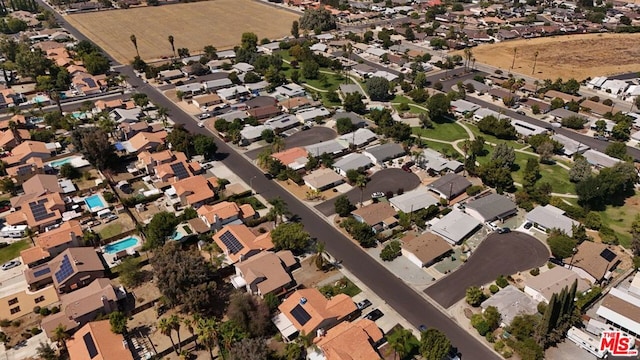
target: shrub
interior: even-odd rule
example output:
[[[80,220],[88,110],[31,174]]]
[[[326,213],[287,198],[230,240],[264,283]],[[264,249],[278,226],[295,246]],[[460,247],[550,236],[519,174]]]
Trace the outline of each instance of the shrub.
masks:
[[[10,324],[14,327],[18,327],[22,324],[22,320],[15,320]]]
[[[537,276],[541,273],[540,272],[539,268],[535,267],[537,268],[534,268],[530,270],[530,274],[533,276]]]
[[[489,289],[492,294],[493,294],[497,293],[500,289],[497,285],[493,284],[491,285],[490,285]]]
[[[474,185],[466,189],[466,191],[467,195],[472,196],[474,196],[478,194],[482,191],[483,187],[484,186],[478,185]]]
[[[103,192],[102,196],[103,196],[105,200],[109,203],[112,203],[116,201],[116,197],[115,196],[112,192]]]
[[[52,314],[56,314],[56,313],[60,312],[60,308],[57,306],[55,306],[51,308],[51,312]]]
[[[498,352],[500,352],[505,348],[505,344],[501,339],[494,344],[494,350]]]
[[[488,334],[490,330],[490,327],[485,320],[480,320],[474,327],[482,337]]]
[[[542,301],[543,302],[539,302],[537,306],[537,310],[539,314],[544,315],[544,312],[545,314],[547,308],[547,304],[546,303]]]
[[[37,327],[33,327],[35,328],[30,329],[31,334],[36,335],[41,333],[42,331],[42,329]]]
[[[508,284],[508,280],[502,275],[500,275],[496,280],[496,284],[501,288],[505,288]]]
[[[33,335],[29,332],[24,332],[26,333],[22,333],[22,337],[26,339],[28,339],[32,337]]]
[[[408,104],[409,103],[401,103],[398,107],[399,110],[402,111],[406,111],[410,110],[410,108]]]
[[[552,269],[556,266],[555,264],[551,262],[547,262],[547,265],[548,269]]]
[[[610,99],[607,99],[603,100],[602,104],[608,106],[609,106],[613,105],[613,101]]]
[[[49,316],[47,315],[51,314],[51,310],[49,308],[45,307],[44,307],[40,309],[40,315],[45,316]]]
[[[11,321],[7,319],[1,319],[0,322],[0,327],[7,327],[11,325]]]
[[[385,261],[391,261],[400,256],[401,252],[401,245],[399,241],[395,240],[393,240],[383,248],[380,254],[380,258]]]
[[[493,332],[490,331],[486,333],[485,338],[489,343],[494,343],[496,339],[496,338],[493,333]]]
[[[35,306],[33,309],[33,313],[36,314],[40,314],[41,308],[40,306]]]
[[[506,359],[512,358],[513,354],[512,350],[508,349],[507,349],[502,352],[502,356]]]

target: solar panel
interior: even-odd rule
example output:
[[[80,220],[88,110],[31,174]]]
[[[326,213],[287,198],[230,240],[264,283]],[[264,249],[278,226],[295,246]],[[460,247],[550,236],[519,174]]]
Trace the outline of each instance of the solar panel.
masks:
[[[91,359],[95,358],[98,354],[98,352],[95,343],[91,334],[92,333],[88,333],[83,336],[83,340],[85,344],[85,346],[88,352]]]
[[[68,255],[64,255],[58,271],[55,272],[55,276],[57,283],[61,283],[74,273],[74,271],[69,258]]]
[[[178,179],[181,180],[185,178],[189,177],[189,175],[183,163],[179,162],[180,163],[171,164],[170,166],[173,172]]]
[[[608,249],[604,249],[600,254],[600,256],[609,262],[613,261],[616,257],[616,254],[612,252],[612,251]]]
[[[37,221],[38,221],[46,219],[55,216],[55,214],[53,213],[48,212],[44,205],[47,201],[46,199],[35,202],[30,202],[29,205],[31,211],[36,222]]]
[[[235,254],[237,253],[245,247],[239,242],[239,240],[229,231],[227,231],[221,235],[220,239],[227,248],[228,250],[231,254]]]
[[[97,86],[95,82],[92,78],[85,78],[83,79],[88,86],[92,88]]]
[[[34,277],[37,277],[35,278],[42,276],[51,272],[50,268],[47,266],[42,269],[38,270],[34,272]]]
[[[291,312],[291,314],[296,320],[300,325],[305,325],[311,318],[311,317],[307,311],[300,304],[293,308]]]

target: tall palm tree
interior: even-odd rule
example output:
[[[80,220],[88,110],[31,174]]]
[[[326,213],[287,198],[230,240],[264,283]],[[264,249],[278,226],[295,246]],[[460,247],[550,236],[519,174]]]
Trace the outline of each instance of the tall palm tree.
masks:
[[[394,352],[394,360],[397,355],[399,359],[405,358],[409,353],[411,349],[412,334],[409,330],[405,329],[402,329],[394,331],[393,336],[389,336],[388,339],[389,345]]]
[[[158,324],[158,328],[159,328],[161,333],[169,337],[173,348],[177,355],[178,351],[175,345],[172,335],[173,328],[172,325],[167,318],[161,318]]]
[[[283,138],[279,136],[275,136],[271,145],[271,148],[274,153],[280,152],[280,151],[284,150],[285,144],[284,140]]]
[[[324,256],[325,252],[326,254],[325,247],[325,243],[323,242],[318,242],[316,245],[316,253],[315,255],[314,262],[318,270],[324,270],[325,267],[327,262]]]
[[[167,125],[167,121],[169,113],[169,112],[168,108],[162,106],[158,106],[157,109],[157,115],[161,120],[163,124],[164,127],[168,126]]]
[[[468,71],[469,69],[470,62],[472,57],[472,52],[471,48],[468,47],[464,49],[465,65],[465,71]]]
[[[258,166],[264,170],[269,166],[271,158],[272,153],[271,151],[267,149],[267,150],[260,152],[257,157],[257,162]]]
[[[539,53],[537,50],[534,54],[534,59],[532,71],[532,76],[535,72],[535,69],[537,61],[537,56],[538,58]]]
[[[133,33],[131,36],[130,34],[130,39],[136,51],[137,57],[140,57],[138,48],[137,39],[135,35]]]
[[[198,314],[194,314],[193,318],[191,318],[187,317],[182,319],[182,321],[185,326],[185,327],[192,337],[195,333],[195,327],[199,318]],[[194,337],[194,344],[197,349],[198,346],[197,341],[197,337]]]
[[[363,203],[363,198],[364,190],[366,186],[367,182],[367,180],[366,176],[361,174],[361,175],[358,176],[355,182],[355,186],[359,188],[360,188],[361,192],[360,205],[361,207]]]
[[[179,317],[179,316],[175,314],[170,316],[168,321],[169,321],[171,328],[176,331],[177,335],[178,343],[178,353],[182,352],[180,333],[181,321],[181,317]]]
[[[66,340],[71,337],[70,336],[66,331],[67,331],[66,326],[62,325],[60,325],[54,329],[53,334],[52,340],[57,342],[60,347],[62,351],[66,352]]]
[[[279,197],[269,200],[269,202],[273,207],[269,210],[269,215],[274,217],[274,226],[277,226],[279,219],[282,223],[282,216],[288,213],[287,205],[282,198]]]
[[[212,318],[208,319],[202,319],[202,318],[198,320],[197,325],[196,331],[198,339],[203,346],[209,351],[211,359],[212,360],[214,359],[213,353],[213,349],[218,346],[219,338],[218,329],[218,325],[215,319]]]
[[[168,40],[171,46],[172,50],[173,58],[177,57],[176,56],[175,46],[174,43],[174,39],[173,35],[169,35],[168,38]]]
[[[511,67],[509,72],[510,74],[513,69],[514,69],[515,63],[517,52],[517,48],[514,48],[513,51],[513,58]]]

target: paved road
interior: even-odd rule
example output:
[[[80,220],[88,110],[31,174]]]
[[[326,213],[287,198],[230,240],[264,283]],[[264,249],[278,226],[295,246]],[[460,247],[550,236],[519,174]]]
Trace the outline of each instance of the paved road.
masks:
[[[545,264],[548,260],[550,255],[547,247],[538,240],[530,235],[515,231],[507,234],[493,233],[486,238],[467,261],[459,269],[445,277],[426,289],[425,293],[434,299],[442,306],[447,308],[464,298],[466,289],[471,286],[481,286],[496,279],[500,275],[508,275]]]
[[[501,358],[462,328],[448,316],[443,313],[373,259],[363,252],[361,248],[349,240],[339,231],[285,190],[264,177],[262,173],[245,158],[238,154],[227,144],[216,138],[218,152],[223,163],[245,181],[254,178],[252,182],[254,189],[267,199],[280,197],[287,203],[290,211],[298,216],[304,222],[306,230],[313,236],[324,241],[328,252],[337,258],[357,277],[373,291],[382,298],[402,316],[416,326],[422,324],[442,330],[462,354],[465,359],[496,360]],[[129,82],[137,87],[140,92],[147,93],[151,101],[167,108],[173,120],[177,123],[184,124],[186,129],[193,133],[212,135],[205,129],[198,127],[195,119],[182,111],[179,107],[136,76],[130,66],[123,66],[120,71],[129,77]],[[61,17],[57,15],[59,23],[79,39],[87,39]]]
[[[414,189],[420,184],[420,180],[415,174],[406,172],[397,168],[391,168],[378,171],[371,178],[363,192],[362,197],[363,201],[367,201],[371,198],[371,194],[375,192],[381,192],[385,193],[389,191],[396,193],[400,188],[404,191],[409,191]],[[335,213],[334,205],[336,198],[332,198],[316,206],[316,209],[326,216],[331,215]],[[359,203],[361,199],[361,192],[359,188],[354,188],[345,194],[353,204]]]
[[[294,134],[289,137],[285,138],[285,149],[288,149],[296,147],[303,147],[309,145],[318,143],[336,138],[337,134],[335,131],[329,128],[321,126],[317,126],[305,131],[300,131]],[[251,159],[255,160],[262,151],[269,146],[264,146],[259,148],[248,151],[244,155]]]

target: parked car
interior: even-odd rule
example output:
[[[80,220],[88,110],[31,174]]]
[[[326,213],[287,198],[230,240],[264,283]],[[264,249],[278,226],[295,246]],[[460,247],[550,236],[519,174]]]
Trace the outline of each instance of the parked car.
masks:
[[[114,214],[111,214],[113,215],[109,215],[105,220],[104,223],[108,223],[117,219],[118,219],[118,216]]]
[[[16,267],[21,265],[21,262],[18,260],[12,260],[2,265],[2,270],[5,271]]]
[[[409,166],[406,164],[402,166],[401,169],[406,172],[411,173],[412,171],[410,167],[411,166]]]
[[[203,114],[198,115],[198,119],[203,120],[210,118],[212,115],[211,113],[205,112],[206,113],[201,113]]]
[[[531,228],[533,224],[531,222],[527,222],[526,224],[525,222],[524,229],[529,229]]]
[[[502,227],[504,228],[500,228],[496,231],[500,234],[510,233],[511,232],[510,228],[506,227]]]
[[[205,126],[204,123],[200,122],[199,124],[198,122],[198,126],[202,128]]]
[[[382,192],[375,192],[371,194],[371,198],[374,199],[381,198],[385,196],[386,195]]]
[[[421,333],[427,331],[427,329],[428,329],[426,325],[422,324],[418,326],[418,329]]]
[[[368,319],[372,321],[375,321],[381,318],[384,314],[381,310],[377,309],[375,309],[367,314],[364,318]]]
[[[517,110],[516,113],[522,115],[526,115],[526,113],[522,110]]]
[[[362,310],[372,305],[371,301],[367,299],[364,299],[356,304],[357,308],[360,310]]]

